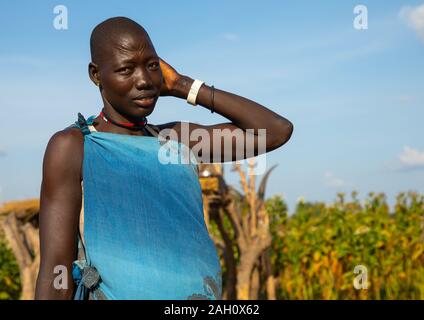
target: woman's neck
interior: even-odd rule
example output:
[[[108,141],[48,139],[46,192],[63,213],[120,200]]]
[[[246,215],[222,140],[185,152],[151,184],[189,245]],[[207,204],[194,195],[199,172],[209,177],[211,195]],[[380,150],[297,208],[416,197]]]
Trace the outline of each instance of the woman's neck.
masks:
[[[130,123],[130,121],[117,112],[114,108],[105,104],[105,106],[102,111],[94,120],[93,125],[97,131],[129,135],[143,136],[148,135],[145,128],[142,126],[138,126],[134,128],[123,125],[122,123],[126,124]]]

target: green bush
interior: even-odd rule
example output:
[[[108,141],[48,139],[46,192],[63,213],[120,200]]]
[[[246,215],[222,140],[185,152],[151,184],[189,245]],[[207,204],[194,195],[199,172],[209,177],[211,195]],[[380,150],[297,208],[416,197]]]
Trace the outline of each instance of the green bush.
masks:
[[[299,202],[293,215],[285,218],[285,206],[281,197],[273,197],[267,201],[267,209],[271,217],[271,228],[273,235],[273,264],[274,274],[278,274],[278,299],[424,299],[424,233],[423,229],[424,217],[424,197],[412,192],[398,194],[394,212],[390,213],[384,194],[371,193],[362,205],[356,198],[356,192],[352,192],[352,202],[346,202],[343,194],[338,194],[338,200],[332,204]],[[354,288],[353,281],[356,276],[353,269],[358,265],[366,266],[368,273],[368,290],[358,290]]]
[[[0,236],[0,300],[16,300],[20,298],[21,288],[20,279],[18,266],[12,252],[6,245],[4,240]]]

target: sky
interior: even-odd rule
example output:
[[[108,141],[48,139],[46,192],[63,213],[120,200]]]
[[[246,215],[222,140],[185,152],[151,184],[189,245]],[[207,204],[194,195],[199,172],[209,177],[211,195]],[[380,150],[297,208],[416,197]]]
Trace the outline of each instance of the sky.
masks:
[[[98,91],[88,78],[87,67],[90,60],[89,37],[94,26],[109,17],[125,15],[143,25],[148,32],[159,55],[180,73],[201,80],[222,90],[234,93],[255,101],[288,119],[295,125],[291,140],[278,149],[266,154],[267,167],[278,164],[269,179],[266,196],[282,195],[292,213],[298,200],[333,202],[340,191],[349,195],[354,190],[359,192],[358,198],[363,201],[369,192],[384,192],[392,207],[398,192],[414,191],[424,193],[424,1],[305,1],[243,1],[239,0],[191,1],[18,1],[0,3],[0,158],[0,202],[39,197],[43,156],[49,137],[76,121],[78,111],[87,116],[97,114],[102,107]],[[161,97],[148,120],[155,124],[178,120],[208,125],[229,120],[200,106],[194,107],[176,97]],[[67,29],[55,29],[56,5],[67,7]],[[367,18],[360,21],[362,27],[367,22],[367,29],[354,28],[360,13],[353,11],[358,4],[367,7]],[[229,183],[238,186],[239,178],[225,164],[225,174]]]

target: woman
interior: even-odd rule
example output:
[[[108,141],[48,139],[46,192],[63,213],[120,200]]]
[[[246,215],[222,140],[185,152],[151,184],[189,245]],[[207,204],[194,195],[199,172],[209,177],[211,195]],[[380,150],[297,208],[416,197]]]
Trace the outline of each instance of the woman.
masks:
[[[92,32],[90,43],[92,61],[89,65],[89,77],[99,87],[104,109],[99,115],[86,118],[80,114],[76,124],[54,134],[48,144],[44,157],[40,215],[41,264],[36,287],[36,299],[80,299],[89,294],[90,299],[221,299],[221,271],[217,254],[203,219],[201,191],[195,163],[244,159],[249,151],[247,146],[241,155],[234,142],[237,138],[247,138],[250,128],[254,155],[276,149],[288,141],[294,127],[287,119],[248,99],[217,89],[202,82],[180,74],[158,56],[146,31],[136,22],[124,17],[115,17],[100,23]],[[218,113],[232,121],[208,126],[176,121],[154,126],[147,123],[147,117],[153,112],[158,96],[173,96]],[[194,148],[198,142],[185,139],[185,129],[190,134],[201,133],[206,146],[194,154]],[[78,244],[85,244],[86,260],[77,259]],[[179,158],[188,147],[189,151],[188,161],[175,163],[172,158]],[[82,201],[84,205],[84,230],[78,230]],[[213,134],[218,128],[231,133],[218,136]],[[172,152],[162,153],[165,140],[169,148]],[[259,129],[265,129],[264,139],[260,140]],[[82,241],[77,242],[79,231],[84,235]],[[161,139],[163,132],[172,132],[166,135],[169,139]],[[260,148],[261,141],[265,141],[264,148]],[[229,149],[223,146],[232,143]]]

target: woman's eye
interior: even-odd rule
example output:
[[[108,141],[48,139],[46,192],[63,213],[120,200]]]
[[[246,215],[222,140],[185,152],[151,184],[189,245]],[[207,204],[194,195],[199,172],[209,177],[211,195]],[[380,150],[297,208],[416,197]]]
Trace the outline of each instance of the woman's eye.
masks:
[[[148,66],[152,69],[157,69],[159,67],[159,63],[158,62],[154,62],[152,63]]]
[[[118,70],[118,72],[122,74],[129,74],[131,72],[131,68],[127,67],[125,67]]]

